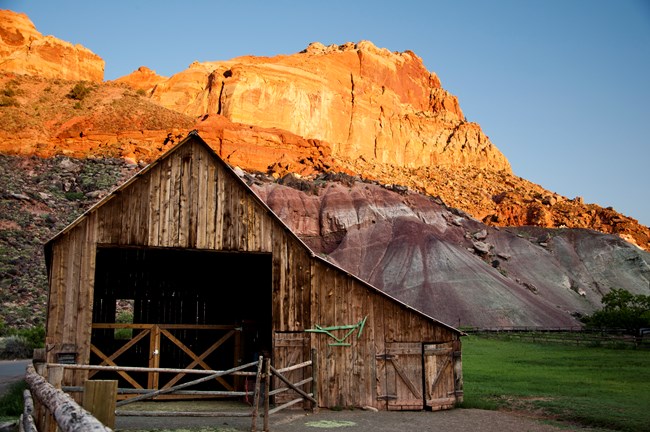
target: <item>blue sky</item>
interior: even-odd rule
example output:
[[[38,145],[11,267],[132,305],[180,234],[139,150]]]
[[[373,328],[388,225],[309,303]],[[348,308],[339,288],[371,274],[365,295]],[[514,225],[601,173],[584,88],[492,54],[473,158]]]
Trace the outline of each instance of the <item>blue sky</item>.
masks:
[[[650,226],[650,0],[533,0],[327,1],[139,1],[114,0],[110,2],[60,0],[54,1],[0,0],[0,8],[27,13],[41,33],[85,46],[106,60],[105,79],[116,79],[144,65],[167,77],[185,69],[191,62],[224,60],[243,55],[269,56],[299,52],[315,40],[327,45],[366,40],[393,51],[411,50],[422,58],[426,67],[440,77],[443,87],[457,96],[468,120],[478,122],[484,131],[509,160],[515,174],[569,198],[581,195],[586,202],[613,208]]]

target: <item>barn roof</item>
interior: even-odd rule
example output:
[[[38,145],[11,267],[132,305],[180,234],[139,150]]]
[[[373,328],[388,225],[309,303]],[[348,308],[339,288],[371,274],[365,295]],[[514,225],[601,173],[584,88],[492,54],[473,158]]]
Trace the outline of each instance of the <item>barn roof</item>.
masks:
[[[92,213],[122,192],[141,177],[188,142],[193,141],[205,147],[206,151],[246,190],[250,193],[259,204],[268,211],[274,221],[282,226],[288,234],[307,250],[312,258],[356,280],[368,289],[388,298],[394,302],[411,311],[458,334],[465,335],[461,331],[420,311],[377,288],[366,281],[351,273],[334,263],[314,253],[304,241],[288,227],[286,223],[278,216],[274,212],[222,158],[199,136],[198,132],[194,129],[184,139],[134,175],[129,179],[91,207],[65,228],[48,241],[44,246],[47,270],[49,274],[51,263],[51,252],[53,244],[85,219]]]

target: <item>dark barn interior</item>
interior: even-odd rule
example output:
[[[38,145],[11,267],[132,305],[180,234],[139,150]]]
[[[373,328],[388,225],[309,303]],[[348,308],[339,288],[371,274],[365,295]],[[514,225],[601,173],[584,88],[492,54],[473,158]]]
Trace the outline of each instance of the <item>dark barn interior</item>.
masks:
[[[165,337],[165,330],[214,370],[225,370],[243,363],[254,362],[263,351],[271,352],[272,329],[271,325],[272,265],[271,254],[164,248],[123,247],[101,246],[97,249],[93,309],[93,324],[122,322],[133,323],[133,329],[109,329],[93,328],[91,344],[108,357],[144,330],[136,328],[138,324],[161,324],[164,331],[160,340],[158,366],[166,368],[186,368],[193,360],[170,336]],[[120,355],[120,365],[151,367],[151,342],[149,334]],[[132,373],[132,377],[144,388],[147,384],[147,374]],[[93,351],[90,364],[100,364],[102,359]],[[212,352],[213,344],[224,339]],[[234,328],[233,336],[228,338],[228,332]],[[213,386],[218,381],[212,381],[207,387]],[[183,381],[197,378],[191,376]],[[218,329],[213,326],[225,326]]]

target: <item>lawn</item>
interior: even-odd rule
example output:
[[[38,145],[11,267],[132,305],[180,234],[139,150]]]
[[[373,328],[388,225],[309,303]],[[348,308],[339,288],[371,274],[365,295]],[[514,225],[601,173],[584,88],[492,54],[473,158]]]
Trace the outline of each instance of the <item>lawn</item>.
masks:
[[[515,341],[488,339],[477,336],[467,336],[463,341],[464,408],[505,409],[525,411],[561,421],[585,426],[625,431],[650,431],[650,352],[646,350],[603,348],[530,343]]]

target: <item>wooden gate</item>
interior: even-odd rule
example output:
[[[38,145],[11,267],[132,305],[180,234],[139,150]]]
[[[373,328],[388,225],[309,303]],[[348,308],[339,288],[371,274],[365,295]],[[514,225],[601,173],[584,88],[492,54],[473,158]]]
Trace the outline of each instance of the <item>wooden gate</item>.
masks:
[[[461,355],[459,343],[453,342],[433,344],[425,344],[424,347],[425,394],[427,407],[433,410],[451,409],[457,402],[462,402],[462,397],[463,391]]]
[[[126,365],[117,359],[128,352],[148,345],[148,355],[145,351],[145,356],[137,356],[147,362],[146,368],[159,368],[164,361],[165,351],[162,347],[161,341],[167,338],[167,345],[184,354],[185,358],[181,367],[187,369],[201,368],[205,370],[212,370],[217,368],[208,364],[205,360],[227,341],[234,338],[234,352],[229,352],[220,358],[232,358],[226,362],[231,365],[238,365],[240,354],[240,340],[241,328],[230,325],[196,325],[174,324],[128,324],[94,323],[92,329],[99,330],[132,329],[135,335],[113,353],[103,353],[100,347],[91,344],[91,352],[98,357],[100,366],[140,366],[134,364]],[[220,336],[210,340],[211,344],[207,345],[198,354],[184,343],[181,337],[174,336],[173,331],[218,331]],[[147,373],[146,388],[151,390],[164,389],[170,388],[184,378],[186,374],[182,372],[176,373],[163,383],[159,372],[154,370]],[[125,371],[117,371],[121,378],[136,389],[141,390],[145,388],[144,382]],[[237,382],[233,383],[228,382],[222,377],[215,378],[222,388],[231,391],[237,386]],[[179,398],[180,396],[170,395],[163,398]],[[93,377],[97,371],[91,371],[88,378]],[[127,397],[120,394],[120,398]],[[149,341],[145,343],[147,336]]]
[[[422,410],[424,406],[424,399],[422,389],[423,384],[422,361],[422,343],[395,342],[386,344],[386,352],[376,356],[377,362],[377,398],[386,402],[387,410]]]
[[[276,332],[274,335],[274,350],[273,363],[277,369],[289,368],[295,365],[302,363],[311,359],[310,347],[309,343],[310,339],[310,335],[303,333],[284,333]],[[284,376],[293,383],[301,382],[311,377],[304,368],[284,371]],[[275,403],[278,405],[286,403],[301,396],[292,390],[275,395]],[[274,389],[284,386],[284,383],[275,376],[272,384]],[[304,390],[309,392],[309,388]]]

